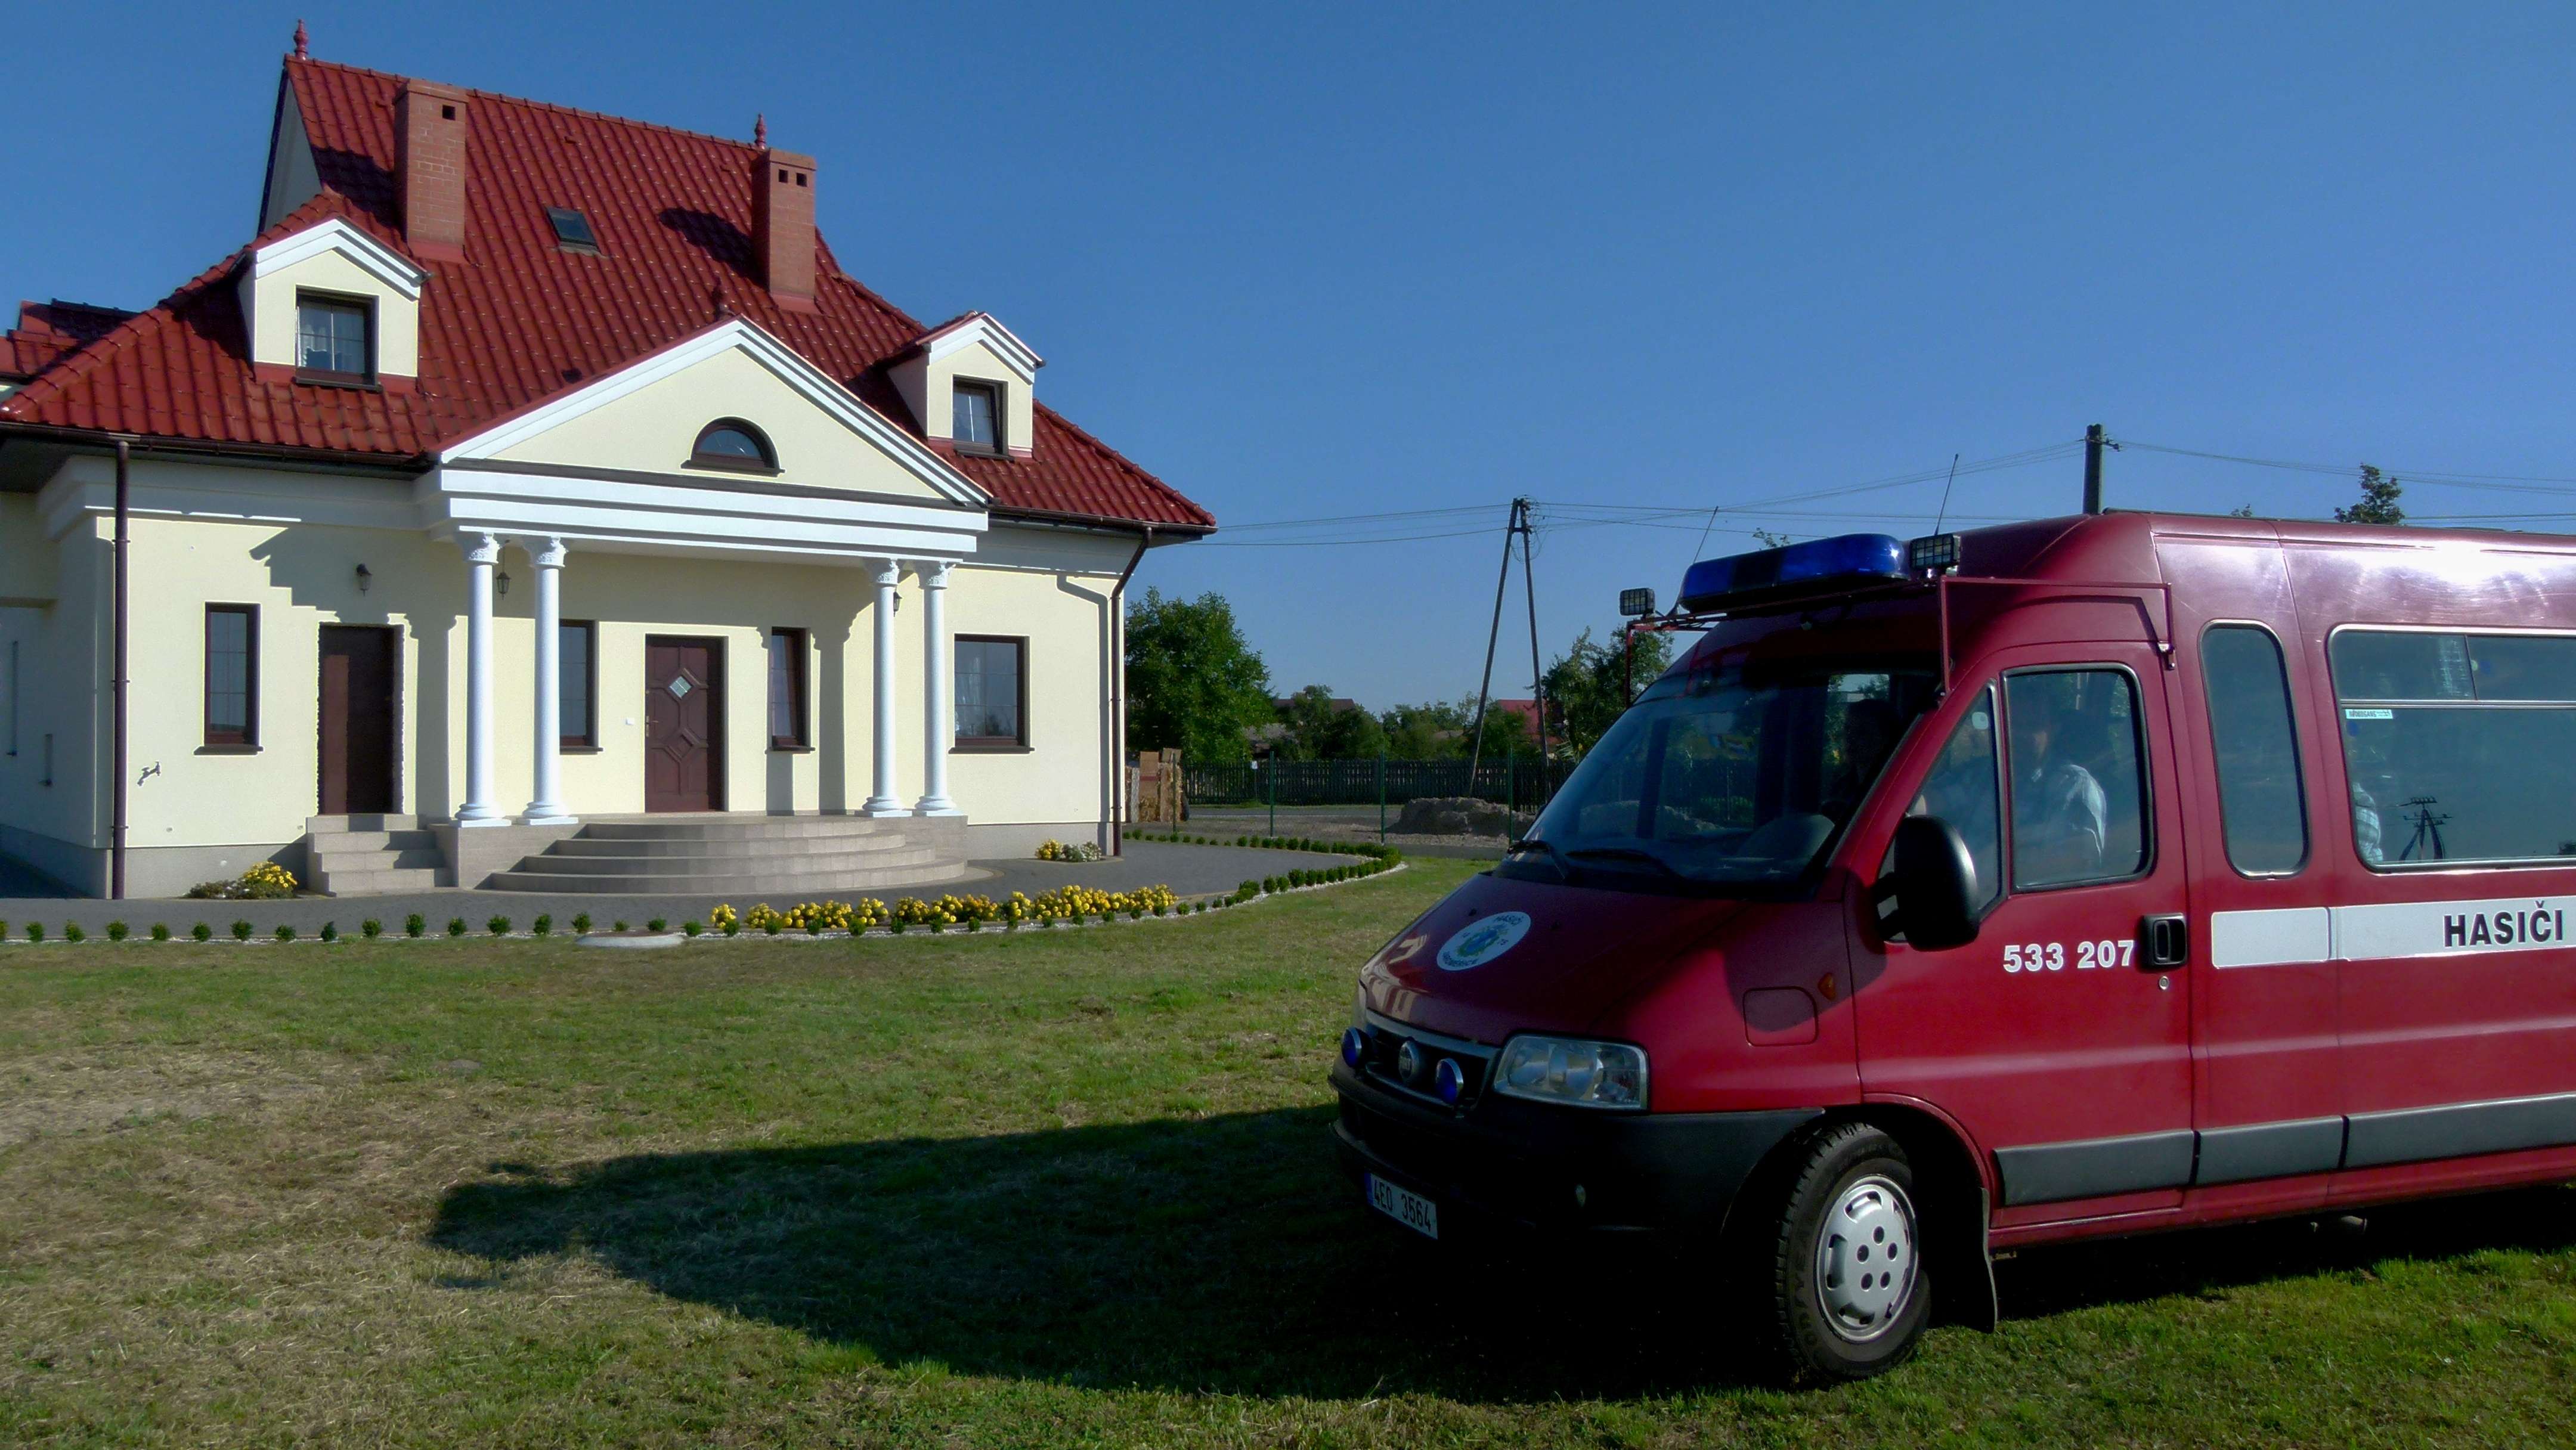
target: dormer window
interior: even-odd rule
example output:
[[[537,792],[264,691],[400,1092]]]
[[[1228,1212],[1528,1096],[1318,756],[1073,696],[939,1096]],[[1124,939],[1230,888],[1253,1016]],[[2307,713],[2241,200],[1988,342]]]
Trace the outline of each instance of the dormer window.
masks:
[[[331,381],[365,382],[371,380],[373,369],[369,306],[362,302],[299,293],[297,323],[297,371],[304,376]]]
[[[716,420],[701,431],[688,461],[693,466],[765,473],[777,472],[776,455],[769,441],[761,431],[746,421],[728,418]]]
[[[585,214],[577,209],[562,207],[548,207],[547,214],[561,251],[590,255],[601,255],[602,251],[594,231]]]
[[[1003,450],[1000,432],[1001,401],[999,385],[959,380],[953,384],[953,416],[952,441],[960,452],[998,454]]]

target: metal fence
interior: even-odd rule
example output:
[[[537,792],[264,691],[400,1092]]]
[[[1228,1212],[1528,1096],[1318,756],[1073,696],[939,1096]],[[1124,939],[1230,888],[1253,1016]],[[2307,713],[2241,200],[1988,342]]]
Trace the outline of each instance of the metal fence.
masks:
[[[1256,768],[1249,764],[1189,765],[1183,767],[1186,792],[1193,805],[1268,802],[1289,805],[1398,805],[1419,797],[1475,797],[1520,808],[1530,808],[1548,796],[1550,776],[1560,785],[1570,766],[1564,762],[1546,762],[1532,755],[1483,760],[1470,784],[1467,759],[1271,761]]]

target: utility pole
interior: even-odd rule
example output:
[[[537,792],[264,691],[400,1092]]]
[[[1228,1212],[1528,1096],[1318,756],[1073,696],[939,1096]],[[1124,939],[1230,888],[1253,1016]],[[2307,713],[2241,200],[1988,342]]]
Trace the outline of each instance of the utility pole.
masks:
[[[2098,515],[2104,512],[2103,489],[2103,456],[2106,440],[2104,426],[2097,423],[2087,426],[2086,437],[2083,512],[2087,515]]]
[[[1479,689],[1477,710],[1471,729],[1471,764],[1465,788],[1467,797],[1474,798],[1478,772],[1480,767],[1483,726],[1488,709],[1491,674],[1499,635],[1499,628],[1515,535],[1522,525],[1527,499],[1516,499],[1512,501],[1510,521],[1505,533],[1497,582],[1497,592],[1489,633],[1488,650]]]

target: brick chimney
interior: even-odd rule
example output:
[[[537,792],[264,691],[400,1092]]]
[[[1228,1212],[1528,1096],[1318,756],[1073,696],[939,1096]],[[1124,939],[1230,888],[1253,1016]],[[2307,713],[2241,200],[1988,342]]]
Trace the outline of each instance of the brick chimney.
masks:
[[[424,259],[460,261],[464,259],[468,125],[467,96],[456,88],[421,80],[405,79],[395,98],[397,195],[403,230],[413,252]]]
[[[758,276],[781,306],[793,311],[813,311],[817,268],[817,247],[812,183],[815,169],[812,157],[762,148],[753,157],[753,250]]]

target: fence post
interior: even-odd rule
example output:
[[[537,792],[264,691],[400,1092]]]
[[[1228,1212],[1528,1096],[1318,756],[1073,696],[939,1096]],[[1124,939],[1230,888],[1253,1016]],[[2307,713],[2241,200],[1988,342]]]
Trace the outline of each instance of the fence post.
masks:
[[[1278,768],[1280,763],[1275,756],[1269,762],[1270,769],[1266,772],[1268,779],[1268,835],[1276,837],[1276,815],[1278,788]]]
[[[1517,763],[1516,746],[1507,748],[1507,767],[1506,800],[1507,815],[1516,814]]]
[[[1379,833],[1381,845],[1385,840],[1387,833],[1386,808],[1387,804],[1386,787],[1386,757],[1382,747],[1378,760],[1376,773],[1379,814]]]

